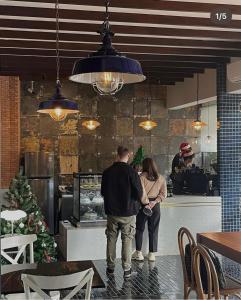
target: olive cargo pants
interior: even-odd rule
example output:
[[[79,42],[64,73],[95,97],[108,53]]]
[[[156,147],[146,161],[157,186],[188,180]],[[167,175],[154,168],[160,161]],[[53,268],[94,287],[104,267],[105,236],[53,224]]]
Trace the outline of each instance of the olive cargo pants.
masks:
[[[116,243],[118,238],[119,232],[121,232],[122,246],[122,254],[121,252],[122,260],[122,266],[124,270],[129,270],[131,267],[132,243],[132,241],[135,235],[136,221],[136,216],[125,217],[113,216],[107,215],[107,226],[106,230],[107,244],[107,267],[113,270],[115,266],[116,252]]]

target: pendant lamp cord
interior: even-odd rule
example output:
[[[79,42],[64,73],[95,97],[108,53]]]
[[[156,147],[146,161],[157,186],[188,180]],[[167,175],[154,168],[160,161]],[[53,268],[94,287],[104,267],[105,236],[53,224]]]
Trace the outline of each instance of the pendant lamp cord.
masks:
[[[106,23],[107,28],[109,28],[109,15],[110,17],[109,10],[110,0],[105,0],[105,6],[106,10],[105,15],[106,13],[105,21],[105,25]]]
[[[151,84],[150,79],[149,80],[148,82],[149,88],[149,93],[150,97],[148,103],[149,101],[149,119],[151,119],[151,105],[152,97]],[[150,78],[150,74],[149,73],[149,77]]]
[[[59,2],[60,1],[56,0],[55,4],[56,20],[56,83],[59,84],[60,84],[59,74],[60,72],[60,65],[59,48]]]
[[[197,72],[197,120],[199,120],[199,101],[198,103],[199,99],[199,75]]]

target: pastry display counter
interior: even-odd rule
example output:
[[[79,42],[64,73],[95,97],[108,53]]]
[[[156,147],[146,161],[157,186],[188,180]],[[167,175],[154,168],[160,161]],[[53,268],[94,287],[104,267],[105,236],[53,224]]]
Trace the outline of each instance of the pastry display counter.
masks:
[[[101,195],[101,182],[102,174],[94,174],[74,173],[74,191],[73,198],[74,196],[73,203],[73,216],[77,222],[83,223],[84,222],[102,222],[106,220],[106,216],[104,210],[104,201]]]

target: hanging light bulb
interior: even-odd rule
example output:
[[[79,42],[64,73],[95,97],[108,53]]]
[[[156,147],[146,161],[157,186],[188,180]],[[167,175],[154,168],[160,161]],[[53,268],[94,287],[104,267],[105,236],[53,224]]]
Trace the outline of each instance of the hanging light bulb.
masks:
[[[149,107],[149,111],[148,120],[143,121],[139,123],[139,126],[146,130],[148,130],[148,131],[153,129],[153,128],[157,127],[157,123],[156,122],[151,120],[150,117],[151,119],[151,101],[152,97],[151,88],[150,81],[149,84],[149,91],[150,97],[149,101],[147,98],[147,104]]]
[[[203,127],[207,125],[206,123],[201,121],[199,118],[199,102],[198,104],[199,96],[199,74],[197,74],[197,103],[196,107],[197,105],[197,111],[196,109],[197,116],[196,121],[195,119],[192,123],[192,126],[195,130],[200,131]]]
[[[101,125],[100,124],[98,121],[94,120],[87,120],[83,122],[82,121],[82,126],[90,130],[94,130]]]
[[[97,92],[101,95],[113,95],[121,89],[123,85],[123,81],[120,74],[118,73],[108,72],[105,72],[101,73],[94,73],[96,74],[92,75],[93,79],[92,81],[93,83],[92,85],[96,92]]]
[[[110,0],[105,0],[106,16],[105,20],[99,32],[102,38],[102,45],[100,49],[95,52],[89,57],[75,62],[72,73],[69,79],[75,82],[89,84],[91,84],[95,90],[101,95],[113,95],[120,91],[124,84],[136,83],[144,81],[146,77],[143,74],[141,66],[139,62],[133,59],[128,58],[124,56],[112,47],[112,38],[114,35],[110,28],[109,19],[109,11],[108,11]]]
[[[211,136],[209,134],[206,138],[206,143],[209,144],[211,143]]]
[[[58,121],[62,121],[66,118],[67,114],[65,113],[64,112],[61,108],[57,108],[53,109],[50,113],[49,111],[49,114],[53,120]]]
[[[44,101],[40,102],[38,111],[37,112],[45,114],[49,114],[52,119],[56,121],[63,121],[66,117],[68,114],[77,113],[79,112],[78,107],[78,105],[74,102],[69,100],[63,96],[61,94],[61,86],[59,78],[60,65],[59,50],[59,4],[58,0],[56,0],[55,6],[56,14],[56,78],[57,76],[56,83],[56,89],[55,93],[52,98],[46,101]]]
[[[201,121],[198,119],[196,119],[196,120],[192,122],[192,126],[195,130],[199,131],[200,130],[205,126],[208,125],[206,123]]]
[[[198,143],[198,137],[194,137],[193,141],[192,142],[192,143],[197,145]]]
[[[209,131],[210,127],[210,117],[209,108],[209,104],[208,107],[208,134],[206,138],[206,143],[208,144],[212,143],[211,142],[210,129]]]
[[[139,122],[139,126],[146,130],[151,130],[157,126],[157,123],[153,121],[149,120],[145,120],[147,121],[144,121],[140,123]]]

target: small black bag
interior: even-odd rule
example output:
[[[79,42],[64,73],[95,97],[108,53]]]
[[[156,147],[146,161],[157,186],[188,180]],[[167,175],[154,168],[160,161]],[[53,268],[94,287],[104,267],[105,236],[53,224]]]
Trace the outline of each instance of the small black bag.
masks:
[[[219,259],[214,252],[209,249],[205,247],[205,249],[208,253],[215,267],[218,279],[220,289],[224,288],[226,284],[225,277]],[[187,271],[188,278],[191,283],[191,274],[192,270],[191,257],[191,249],[190,244],[187,244],[185,248],[185,263]],[[202,257],[200,257],[200,269],[202,284],[204,292],[207,293],[208,291],[208,284],[207,273],[205,265],[205,263]],[[194,273],[193,275],[194,280],[195,282]]]

